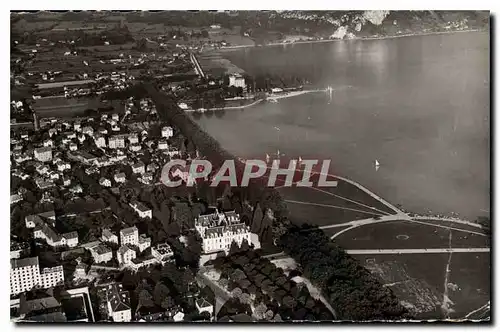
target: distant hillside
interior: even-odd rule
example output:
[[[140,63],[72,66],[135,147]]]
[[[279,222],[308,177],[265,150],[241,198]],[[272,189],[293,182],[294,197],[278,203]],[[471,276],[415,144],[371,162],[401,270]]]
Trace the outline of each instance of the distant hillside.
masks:
[[[340,11],[281,11],[270,13],[267,21],[260,20],[256,25],[260,27],[265,26],[269,29],[276,30],[284,34],[295,34],[326,37],[342,39],[346,38],[391,36],[401,34],[437,32],[477,29],[489,29],[489,12],[469,11]]]
[[[194,28],[208,27],[212,25],[219,25],[223,28],[241,27],[241,34],[247,34],[252,37],[267,40],[281,39],[288,35],[295,35],[307,37],[340,38],[351,38],[389,36],[401,34],[437,32],[477,29],[489,29],[489,19],[490,13],[486,11],[433,11],[426,11],[192,11],[130,12],[106,11],[94,12],[85,11],[75,12],[61,12],[11,13],[11,23],[22,30],[41,30],[67,22],[83,22],[88,25],[98,21],[100,25],[120,22],[129,25],[136,23],[167,26]]]

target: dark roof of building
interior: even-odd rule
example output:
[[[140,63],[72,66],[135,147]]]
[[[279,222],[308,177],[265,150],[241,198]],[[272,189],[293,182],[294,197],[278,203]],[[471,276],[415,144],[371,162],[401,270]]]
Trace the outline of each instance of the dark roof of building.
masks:
[[[107,294],[108,298],[108,302],[110,302],[112,311],[114,312],[126,310],[131,308],[130,305],[130,296],[129,292],[124,290],[122,284],[113,284],[108,286],[108,290]]]
[[[50,226],[45,223],[40,223],[42,224],[37,225],[35,229],[35,231],[37,230],[41,230],[45,235],[45,236],[49,238],[54,242],[59,242],[61,239],[60,235],[55,232]]]
[[[204,308],[213,306],[214,305],[209,302],[203,297],[196,300],[196,303],[199,308]]]
[[[116,235],[112,233],[109,229],[103,229],[102,234],[103,237],[106,238],[110,238],[114,236],[116,237]]]
[[[144,204],[141,202],[135,201],[131,203],[132,207],[136,208],[137,209],[142,212],[150,211],[151,209],[149,208]]]
[[[95,247],[91,249],[97,253],[97,254],[101,255],[107,253],[112,252],[112,249],[111,249],[106,246],[101,244],[96,247]]]
[[[118,251],[118,253],[123,255],[125,253],[130,250],[132,250],[131,248],[126,245],[122,245],[118,250],[117,253]]]
[[[41,147],[39,148],[35,148],[34,152],[35,151],[37,153],[44,153],[50,151],[52,151],[52,148],[48,147]]]
[[[30,266],[39,265],[39,262],[38,257],[31,257],[27,258],[16,260],[15,259],[11,260],[11,268],[21,268],[26,266]]]
[[[67,239],[73,239],[78,238],[78,233],[75,231],[71,231],[73,232],[70,232],[62,234],[62,238],[63,237]]]
[[[20,301],[20,314],[27,314],[34,311],[41,311],[59,307],[62,306],[60,302],[52,296],[49,296],[42,298],[31,300],[26,300],[25,296],[21,296]]]
[[[136,232],[138,232],[138,230],[136,226],[132,226],[132,227],[125,228],[121,230],[120,231],[121,234],[125,235],[130,234]]]
[[[53,323],[60,322],[67,322],[67,318],[63,312],[52,312],[54,313],[49,313],[41,315],[36,316],[32,316],[28,318],[27,318],[23,321],[38,322],[50,323],[55,322]]]

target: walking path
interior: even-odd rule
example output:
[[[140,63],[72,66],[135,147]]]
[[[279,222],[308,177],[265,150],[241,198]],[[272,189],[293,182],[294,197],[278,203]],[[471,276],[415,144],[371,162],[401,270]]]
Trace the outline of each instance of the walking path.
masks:
[[[481,253],[486,252],[490,252],[490,248],[430,248],[428,249],[366,249],[346,250],[347,253],[353,255],[362,255],[385,254],[425,254],[448,253],[466,253],[477,252]]]

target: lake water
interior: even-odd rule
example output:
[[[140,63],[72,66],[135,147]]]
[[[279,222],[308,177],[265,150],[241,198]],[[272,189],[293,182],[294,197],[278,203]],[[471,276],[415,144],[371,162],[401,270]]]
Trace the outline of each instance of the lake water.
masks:
[[[489,33],[457,33],[444,35],[418,36],[405,38],[308,44],[238,50],[225,54],[231,61],[251,74],[266,72],[307,76],[319,87],[323,88],[329,85],[336,89],[331,98],[327,93],[313,93],[281,100],[278,104],[265,103],[243,110],[224,111],[223,116],[204,116],[197,121],[227,149],[237,155],[245,157],[261,157],[278,149],[287,155],[305,158],[332,158],[332,172],[359,182],[394,204],[400,204],[409,211],[444,213],[456,212],[468,219],[490,214],[490,114]],[[377,172],[373,164],[376,159],[381,163]]]

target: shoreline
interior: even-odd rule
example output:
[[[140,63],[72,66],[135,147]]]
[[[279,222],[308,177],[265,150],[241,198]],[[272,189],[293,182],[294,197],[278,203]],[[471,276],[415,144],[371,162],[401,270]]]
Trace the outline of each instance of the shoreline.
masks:
[[[212,108],[201,110],[195,110],[193,109],[185,110],[185,112],[192,113],[203,113],[211,111],[239,110],[248,108],[256,105],[264,101],[276,100],[281,99],[289,98],[299,96],[304,94],[322,92],[328,91],[325,89],[312,89],[310,90],[293,91],[285,94],[284,95],[268,96],[264,99],[264,98],[259,99],[249,104],[238,106],[229,106]]]
[[[220,48],[216,51],[229,51],[241,49],[246,48],[252,48],[261,47],[290,45],[303,44],[323,43],[334,42],[349,41],[372,40],[380,40],[401,38],[408,37],[426,36],[433,35],[439,35],[459,33],[474,32],[489,32],[485,29],[469,29],[467,30],[463,30],[443,31],[433,32],[411,33],[396,35],[387,36],[369,37],[358,37],[350,39],[333,39],[313,40],[297,41],[290,43],[281,42],[277,43],[271,43],[264,45],[238,45],[223,47]]]

